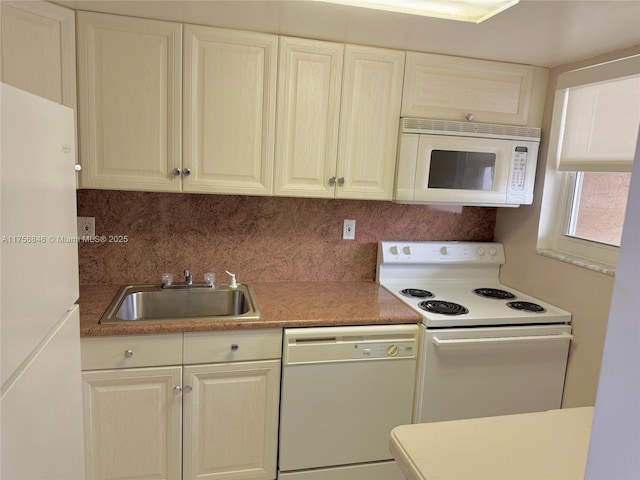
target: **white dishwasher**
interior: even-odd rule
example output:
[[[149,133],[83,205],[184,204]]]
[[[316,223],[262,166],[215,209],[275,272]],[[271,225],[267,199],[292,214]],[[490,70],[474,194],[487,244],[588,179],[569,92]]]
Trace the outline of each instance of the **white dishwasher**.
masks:
[[[369,326],[306,328],[285,329],[284,338],[278,479],[305,480],[400,480],[404,478],[389,452],[389,435],[394,426],[411,423],[415,380],[418,325],[382,325]]]

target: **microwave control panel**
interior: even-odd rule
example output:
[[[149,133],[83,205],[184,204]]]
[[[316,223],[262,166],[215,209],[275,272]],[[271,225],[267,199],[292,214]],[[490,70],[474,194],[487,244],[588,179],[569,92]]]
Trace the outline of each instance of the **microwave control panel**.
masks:
[[[524,146],[517,146],[514,151],[512,169],[510,183],[510,191],[520,191],[524,190],[528,148]]]

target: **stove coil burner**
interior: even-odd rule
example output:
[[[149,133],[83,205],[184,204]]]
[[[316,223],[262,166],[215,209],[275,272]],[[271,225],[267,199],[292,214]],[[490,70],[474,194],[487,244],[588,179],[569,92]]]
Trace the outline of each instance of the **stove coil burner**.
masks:
[[[521,301],[516,301],[514,302],[507,302],[506,305],[513,309],[517,310],[522,311],[537,313],[542,313],[546,311],[543,307],[537,304],[529,302]]]
[[[447,315],[459,315],[466,314],[469,312],[467,308],[459,304],[451,302],[439,300],[429,300],[427,301],[423,301],[418,304],[420,308],[429,312]]]
[[[432,292],[420,289],[416,289],[408,288],[409,289],[404,289],[400,291],[401,294],[408,297],[417,298],[432,298],[435,296]]]
[[[473,293],[482,297],[496,299],[505,300],[509,300],[514,299],[517,297],[510,292],[501,289],[489,288],[479,288],[473,290]]]

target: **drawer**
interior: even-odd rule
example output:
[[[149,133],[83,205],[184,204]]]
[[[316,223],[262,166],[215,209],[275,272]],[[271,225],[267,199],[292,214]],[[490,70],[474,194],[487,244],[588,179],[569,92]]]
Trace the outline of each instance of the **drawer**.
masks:
[[[81,350],[82,370],[125,368],[153,366],[176,365],[182,365],[182,332],[176,334],[96,337],[85,337],[81,339]]]
[[[260,360],[281,358],[282,346],[282,329],[270,329],[266,330],[242,330],[206,332],[193,332],[184,334],[184,364],[213,363],[252,360]]]

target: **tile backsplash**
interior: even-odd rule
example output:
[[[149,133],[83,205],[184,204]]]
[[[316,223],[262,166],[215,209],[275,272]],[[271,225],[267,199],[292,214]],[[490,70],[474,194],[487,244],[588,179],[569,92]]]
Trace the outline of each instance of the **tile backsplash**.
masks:
[[[376,265],[377,242],[381,240],[434,240],[493,241],[496,208],[468,207],[446,209],[422,205],[407,205],[375,201],[157,193],[96,190],[78,190],[78,216],[95,217],[96,235],[108,237],[104,243],[79,243],[80,284],[160,283],[163,272],[173,273],[177,281],[182,281],[182,271],[188,267],[194,275],[194,281],[202,282],[204,272],[215,272],[219,283],[227,283],[226,270],[236,273],[238,281],[374,281]],[[356,219],[355,240],[342,240],[343,219]]]

